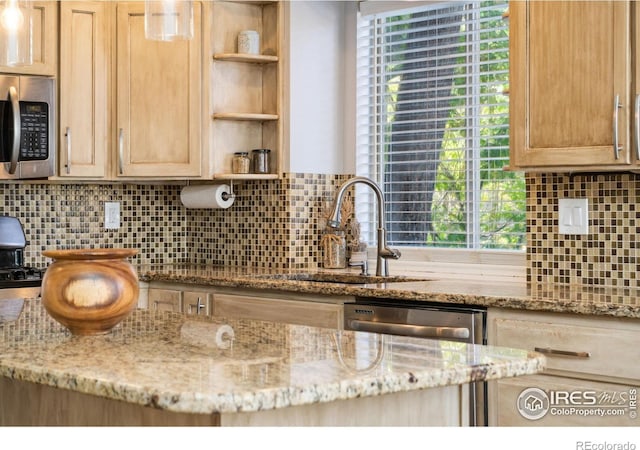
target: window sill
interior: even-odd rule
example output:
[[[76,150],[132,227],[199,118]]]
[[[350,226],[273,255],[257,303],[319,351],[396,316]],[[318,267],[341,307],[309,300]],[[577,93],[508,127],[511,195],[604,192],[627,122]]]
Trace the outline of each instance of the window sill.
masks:
[[[390,273],[417,277],[437,274],[438,278],[474,280],[475,279],[484,281],[493,280],[526,281],[526,253],[517,251],[497,251],[445,249],[427,249],[411,247],[401,247],[397,249],[403,254],[399,260],[389,260]],[[376,248],[369,247],[368,252],[371,271],[375,270]]]

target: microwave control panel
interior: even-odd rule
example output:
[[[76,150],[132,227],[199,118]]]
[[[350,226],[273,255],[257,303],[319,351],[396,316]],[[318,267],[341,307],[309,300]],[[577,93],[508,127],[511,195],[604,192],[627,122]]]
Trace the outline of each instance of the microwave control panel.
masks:
[[[43,102],[38,102],[20,101],[21,125],[21,131],[20,154],[19,159],[23,161],[36,160],[46,160],[48,157],[48,136],[49,132],[48,127],[48,104]]]

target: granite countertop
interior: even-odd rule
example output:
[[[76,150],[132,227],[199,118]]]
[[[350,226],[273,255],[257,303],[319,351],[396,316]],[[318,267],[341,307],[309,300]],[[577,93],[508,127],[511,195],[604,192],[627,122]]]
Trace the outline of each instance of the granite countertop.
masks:
[[[176,412],[203,413],[227,413],[256,411],[442,386],[537,373],[544,368],[545,358],[540,354],[519,350],[450,342],[307,327],[279,323],[186,316],[176,313],[136,310],[108,334],[88,337],[74,336],[48,316],[38,299],[26,299],[22,314],[17,321],[0,324],[0,376],[56,387]]]
[[[544,284],[527,285],[524,281],[507,279],[468,280],[439,277],[438,273],[424,273],[424,280],[358,284],[305,281],[304,277],[309,271],[286,271],[275,269],[259,269],[235,267],[186,265],[144,266],[138,267],[141,281],[161,281],[225,287],[236,287],[254,289],[264,289],[338,296],[348,296],[475,305],[537,311],[607,316],[639,319],[640,315],[640,290],[629,288],[606,288]],[[323,274],[340,274],[340,271],[314,271]],[[377,281],[374,276],[371,281]]]

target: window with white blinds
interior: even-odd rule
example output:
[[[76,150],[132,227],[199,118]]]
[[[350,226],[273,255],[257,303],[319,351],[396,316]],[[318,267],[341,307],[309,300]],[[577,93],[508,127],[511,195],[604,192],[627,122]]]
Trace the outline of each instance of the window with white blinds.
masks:
[[[502,170],[508,163],[509,149],[508,87],[509,57],[508,22],[501,17],[509,4],[505,1],[439,3],[408,11],[367,16],[358,15],[357,75],[357,174],[370,177],[379,183],[385,195],[385,217],[389,244],[404,246],[522,250],[525,245],[525,182],[522,174]],[[370,243],[375,242],[376,222],[375,198],[367,187],[356,189],[356,211],[362,235]]]

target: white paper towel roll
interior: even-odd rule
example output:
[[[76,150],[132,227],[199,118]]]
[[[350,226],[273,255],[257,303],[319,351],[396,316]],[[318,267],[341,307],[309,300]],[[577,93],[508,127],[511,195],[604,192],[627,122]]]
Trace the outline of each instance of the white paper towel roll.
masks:
[[[201,209],[221,208],[226,209],[233,205],[234,197],[231,195],[232,191],[230,186],[225,184],[217,185],[201,185],[185,186],[181,191],[180,197],[183,204],[186,208]]]
[[[234,330],[230,325],[191,321],[183,324],[180,331],[181,338],[193,345],[209,347],[216,347],[220,349],[230,349],[235,338]]]

